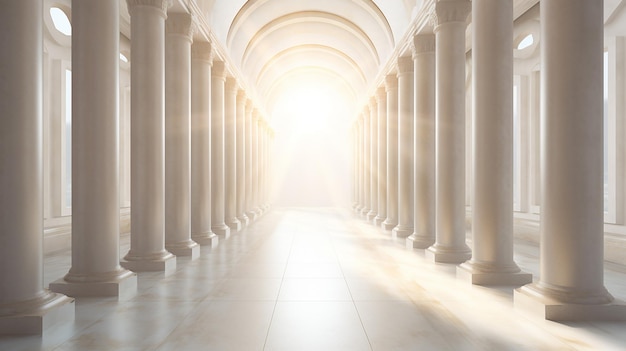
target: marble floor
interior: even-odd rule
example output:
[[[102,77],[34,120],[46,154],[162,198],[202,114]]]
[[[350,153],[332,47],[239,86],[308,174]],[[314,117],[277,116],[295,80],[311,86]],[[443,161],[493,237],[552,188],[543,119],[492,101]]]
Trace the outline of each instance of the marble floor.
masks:
[[[512,288],[482,288],[455,279],[455,266],[435,264],[424,259],[423,251],[405,249],[404,242],[392,240],[388,233],[365,222],[347,210],[275,208],[246,229],[224,240],[215,249],[203,248],[201,257],[194,261],[178,257],[176,272],[166,276],[162,273],[139,273],[137,294],[119,299],[107,298],[81,298],[76,300],[75,321],[49,329],[43,336],[0,338],[0,350],[229,350],[581,350],[626,350],[626,323],[556,323],[529,318],[512,307]],[[606,285],[616,298],[626,301],[626,267],[606,264]],[[67,273],[70,262],[69,251],[45,258],[45,285]],[[525,271],[538,275],[538,247],[517,242],[515,259]],[[128,251],[128,237],[123,237],[120,249],[122,255]]]

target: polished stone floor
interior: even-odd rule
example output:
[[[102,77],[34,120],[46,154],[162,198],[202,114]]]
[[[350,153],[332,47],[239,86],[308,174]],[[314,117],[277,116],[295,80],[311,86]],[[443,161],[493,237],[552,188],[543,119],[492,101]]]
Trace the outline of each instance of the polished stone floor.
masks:
[[[0,337],[0,350],[178,350],[525,350],[626,350],[626,323],[556,323],[529,318],[512,307],[512,288],[487,288],[472,286],[455,278],[455,266],[435,264],[425,260],[422,251],[406,250],[403,241],[395,241],[385,232],[354,216],[351,212],[333,209],[276,208],[241,232],[235,234],[214,249],[204,248],[198,261],[178,258],[176,272],[166,276],[162,273],[139,273],[137,294],[120,299],[90,298],[76,299],[76,321],[47,330],[43,337]],[[626,268],[608,264],[606,268],[606,285],[616,298],[626,301]],[[70,260],[69,251],[45,258],[45,285],[67,273]],[[516,260],[524,270],[538,274],[538,248],[524,243],[516,243]],[[128,237],[123,237],[120,250],[122,255],[128,251]]]

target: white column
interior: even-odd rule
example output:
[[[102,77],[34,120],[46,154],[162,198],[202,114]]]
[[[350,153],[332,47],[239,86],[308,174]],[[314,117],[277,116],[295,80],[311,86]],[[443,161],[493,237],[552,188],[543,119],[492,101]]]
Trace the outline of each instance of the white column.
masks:
[[[246,126],[245,131],[246,137],[245,154],[246,162],[245,166],[246,182],[246,216],[252,221],[257,218],[256,212],[254,210],[254,182],[253,173],[254,161],[253,159],[254,145],[253,141],[254,121],[253,117],[254,107],[252,100],[247,100],[246,109]]]
[[[377,137],[378,169],[378,193],[377,197],[378,201],[377,210],[377,215],[374,220],[375,225],[380,226],[387,217],[387,115],[386,92],[384,87],[379,87],[376,92],[377,120]]]
[[[209,98],[211,94],[211,81],[212,49],[211,44],[207,42],[196,42],[192,44],[191,109],[191,237],[197,243],[204,246],[216,247],[218,243],[218,236],[211,229],[211,115],[211,102]]]
[[[364,182],[363,147],[364,144],[363,139],[363,118],[362,114],[358,114],[356,122],[356,133],[357,165],[357,205],[355,208],[355,213],[360,214],[362,209],[364,205],[364,191],[363,180]]]
[[[211,139],[212,143],[211,148],[211,171],[212,215],[212,231],[218,235],[228,238],[230,235],[230,229],[225,222],[225,196],[226,196],[225,183],[225,97],[226,66],[223,61],[216,61],[213,66],[211,80]]]
[[[43,89],[42,62],[43,53],[42,2],[38,0],[25,0],[6,2],[0,15],[0,33],[9,33],[3,35],[3,51],[8,54],[0,55],[0,74],[2,85],[7,87],[0,96],[0,109],[3,115],[0,133],[0,222],[3,226],[2,243],[0,250],[1,279],[3,283],[0,295],[0,334],[41,334],[51,321],[68,322],[73,321],[74,311],[73,300],[61,294],[53,293],[43,288],[43,186],[42,171],[43,167],[42,150],[42,93]]]
[[[378,214],[378,183],[379,185],[378,176],[378,113],[377,109],[376,98],[372,97],[367,108],[369,107],[370,125],[369,135],[370,145],[370,210],[367,215],[367,221],[373,221]]]
[[[266,201],[265,197],[266,163],[266,146],[268,125],[266,120],[262,118],[259,128],[259,171],[258,175],[259,179],[259,207],[262,213],[265,213],[267,209],[265,202]]]
[[[422,34],[414,36],[414,52],[415,74],[414,78],[415,96],[414,146],[414,233],[407,239],[406,244],[408,248],[426,249],[435,242],[435,188],[436,184],[435,173],[436,164],[435,159],[435,38],[433,34]]]
[[[115,296],[132,294],[136,291],[137,283],[136,275],[120,266],[119,247],[119,126],[118,122],[119,94],[119,4],[114,2],[86,2],[74,1],[73,7],[72,64],[72,205],[74,209],[72,217],[72,266],[66,276],[50,284],[50,289],[71,296]],[[93,50],[93,41],[99,42],[99,50]]]
[[[252,128],[252,146],[253,150],[252,155],[252,174],[253,186],[252,193],[253,203],[253,211],[256,215],[256,219],[263,213],[259,207],[259,157],[260,153],[259,148],[259,133],[261,120],[259,111],[255,108],[253,113]]]
[[[554,0],[541,2],[541,54],[542,62],[541,93],[541,155],[542,177],[540,278],[537,283],[525,286],[515,292],[515,306],[537,313],[543,318],[554,320],[626,319],[626,305],[611,304],[613,298],[604,287],[603,264],[603,19],[603,7],[596,2],[583,0]]]
[[[472,259],[460,266],[457,273],[474,284],[487,285],[522,285],[532,282],[532,275],[522,272],[513,260],[513,0],[472,0],[472,26],[473,137],[473,191],[472,216],[473,250]]]
[[[436,194],[436,243],[428,249],[427,253],[435,262],[450,263],[463,263],[471,257],[471,251],[466,244],[465,223],[465,80],[465,38],[466,20],[471,8],[471,2],[466,0],[438,2],[435,7],[436,63],[436,117],[437,121],[436,140],[437,155],[436,168],[437,175]]]
[[[245,166],[246,160],[246,106],[247,98],[244,90],[239,90],[237,95],[236,112],[236,176],[236,215],[243,227],[247,226],[249,223],[249,219],[245,213],[246,211],[246,170]]]
[[[131,225],[131,243],[130,250],[122,262],[122,266],[133,271],[172,271],[176,266],[175,256],[165,249],[164,220],[164,184],[164,118],[165,28],[166,11],[169,1],[157,1],[127,0],[131,20],[131,31],[132,35],[131,48]]]
[[[366,217],[371,209],[371,183],[370,185],[371,177],[371,150],[370,146],[371,142],[371,138],[370,129],[371,129],[370,120],[369,107],[365,106],[362,113],[363,123],[362,133],[363,139],[363,198],[364,202],[361,211],[361,215]]]
[[[225,224],[230,227],[231,231],[238,232],[241,228],[241,223],[237,218],[236,208],[237,204],[237,180],[236,145],[237,143],[236,116],[238,85],[236,79],[231,77],[226,77],[224,102],[225,106],[224,129],[225,136],[224,139],[224,145],[225,149],[224,156],[225,206]]]
[[[414,214],[413,191],[414,182],[413,177],[413,165],[414,161],[413,156],[413,146],[414,95],[414,63],[412,57],[407,56],[398,58],[398,173],[398,225],[392,230],[392,237],[405,238],[409,236],[413,233],[413,218]]]
[[[171,13],[166,21],[165,70],[165,181],[165,239],[166,249],[175,255],[188,256],[192,259],[198,258],[200,253],[200,246],[191,239],[191,198],[190,137],[191,115],[191,49],[194,26],[192,17],[185,13]]]
[[[351,131],[352,147],[352,180],[353,184],[352,199],[352,209],[355,210],[358,206],[358,131],[357,122],[355,121],[352,125]]]
[[[387,217],[381,226],[386,230],[391,230],[396,227],[398,220],[398,80],[396,75],[388,75],[385,79],[385,85],[387,96],[386,103],[387,101]]]

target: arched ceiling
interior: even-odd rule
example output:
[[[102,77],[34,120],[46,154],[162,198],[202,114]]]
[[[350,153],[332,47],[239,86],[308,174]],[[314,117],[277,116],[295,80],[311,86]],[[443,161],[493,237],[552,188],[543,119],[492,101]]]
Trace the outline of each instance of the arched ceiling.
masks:
[[[237,65],[270,113],[281,97],[298,85],[306,84],[315,76],[314,85],[319,87],[321,81],[328,81],[327,89],[350,98],[354,104],[367,90],[369,79],[373,79],[392,54],[397,40],[403,36],[412,18],[422,4],[422,0],[203,0],[196,0],[206,15],[213,32],[227,50],[233,64]]]

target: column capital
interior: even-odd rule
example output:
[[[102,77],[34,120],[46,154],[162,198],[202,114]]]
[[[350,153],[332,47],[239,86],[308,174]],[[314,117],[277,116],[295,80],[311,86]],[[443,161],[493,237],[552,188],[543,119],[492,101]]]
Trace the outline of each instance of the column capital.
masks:
[[[137,7],[143,7],[143,6],[156,8],[156,9],[160,10],[163,17],[167,19],[167,9],[172,6],[172,0],[126,0],[129,13],[132,17],[133,10]]]
[[[377,99],[375,94],[374,96],[370,97],[369,104],[370,111],[372,110],[376,110],[377,103]]]
[[[385,87],[386,91],[395,90],[399,89],[398,88],[398,82],[397,75],[393,74],[392,74],[385,76]]]
[[[245,105],[247,102],[247,95],[245,90],[240,88],[237,93],[237,101]]]
[[[386,98],[386,90],[384,86],[382,86],[378,88],[377,87],[376,94],[377,101],[381,101]]]
[[[212,44],[209,42],[194,42],[192,46],[192,59],[196,59],[210,62],[212,64],[214,53],[212,48]]]
[[[431,20],[434,23],[435,29],[440,25],[445,24],[443,23],[460,22],[465,23],[469,14],[471,11],[471,2],[468,0],[440,1],[435,4],[435,9],[431,16]]]
[[[398,58],[398,75],[404,74],[407,73],[412,73],[414,70],[414,62],[411,56],[403,56]]]
[[[435,34],[419,34],[414,36],[412,50],[413,48],[413,56],[415,56],[424,53],[435,53]]]
[[[212,77],[224,80],[226,77],[227,69],[226,71],[226,66],[224,61],[215,61],[213,62],[212,73]]]
[[[236,78],[229,76],[227,76],[225,80],[225,91],[234,95],[237,94],[238,87],[237,80]]]
[[[246,100],[246,109],[249,109],[252,113],[253,107],[254,109],[254,103],[252,99],[248,98]]]
[[[166,33],[184,36],[191,41],[193,40],[193,35],[197,30],[197,26],[195,18],[191,15],[186,13],[169,13],[166,22]]]

